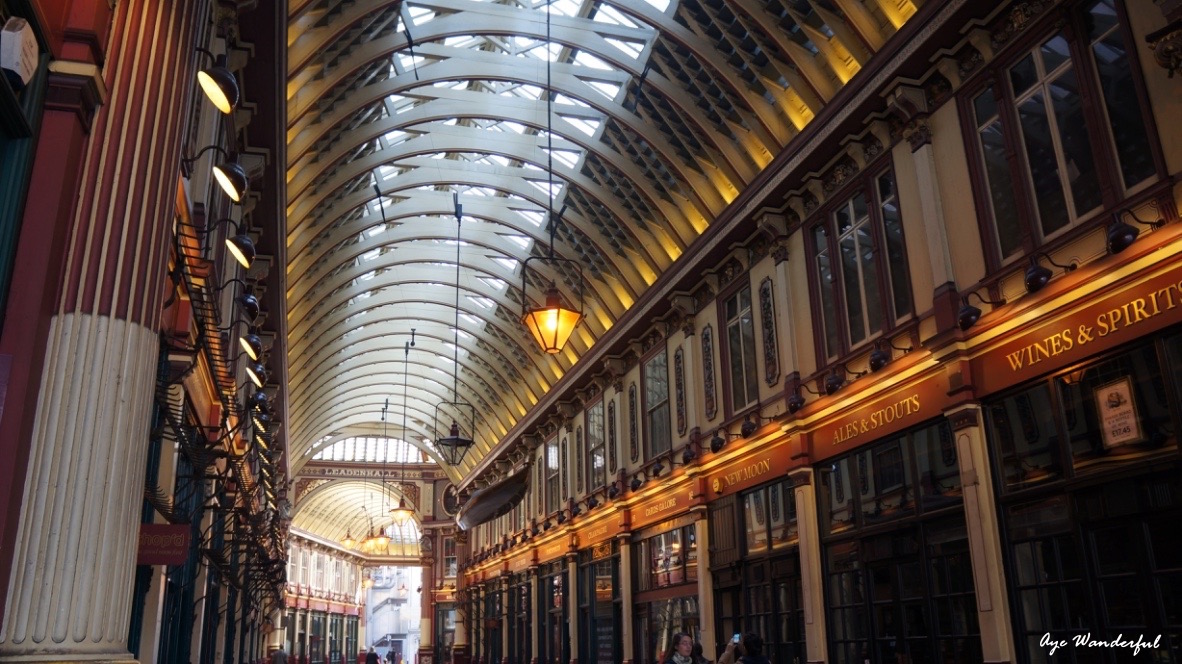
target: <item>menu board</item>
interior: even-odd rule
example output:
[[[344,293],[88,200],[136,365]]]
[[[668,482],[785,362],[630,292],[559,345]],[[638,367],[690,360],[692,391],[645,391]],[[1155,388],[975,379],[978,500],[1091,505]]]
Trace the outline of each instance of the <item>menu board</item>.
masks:
[[[595,625],[596,660],[597,664],[614,664],[615,660],[615,636],[613,626],[613,621],[609,619],[603,619],[601,620],[596,620]]]

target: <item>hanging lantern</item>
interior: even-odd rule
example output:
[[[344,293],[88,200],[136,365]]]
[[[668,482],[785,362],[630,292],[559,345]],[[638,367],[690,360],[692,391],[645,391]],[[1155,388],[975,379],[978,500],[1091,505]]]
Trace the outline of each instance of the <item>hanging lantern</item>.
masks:
[[[522,321],[530,331],[535,340],[546,354],[555,354],[561,352],[574,329],[582,319],[582,312],[564,306],[561,296],[555,284],[551,283],[545,294],[545,302],[544,306],[525,307],[522,317]]]

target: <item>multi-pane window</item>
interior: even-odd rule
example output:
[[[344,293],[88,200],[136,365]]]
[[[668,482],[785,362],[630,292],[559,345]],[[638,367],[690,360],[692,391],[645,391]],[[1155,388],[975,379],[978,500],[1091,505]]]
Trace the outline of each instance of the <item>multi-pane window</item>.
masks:
[[[814,266],[822,315],[819,320],[824,358],[831,360],[889,329],[910,315],[913,305],[894,175],[890,170],[856,181],[854,188],[811,229]]]
[[[1085,5],[1079,19],[1002,64],[989,86],[972,93],[968,100],[980,173],[982,213],[993,222],[991,243],[1002,261],[1019,254],[1026,243],[1037,245],[1098,212],[1104,205],[1103,194],[1110,190],[1118,197],[1155,179],[1156,167],[1132,63],[1113,0],[1099,0]]]
[[[448,578],[457,576],[458,569],[455,537],[444,537],[443,543],[444,561],[444,576]]]
[[[743,494],[742,500],[745,523],[745,541],[748,554],[762,553],[772,549],[780,549],[797,543],[797,521],[795,500],[790,481],[785,480],[766,487],[762,487]]]
[[[601,399],[586,410],[586,435],[587,457],[587,487],[590,492],[606,485],[606,455],[604,419],[604,401]]]
[[[698,577],[696,533],[693,526],[684,526],[640,541],[637,545],[637,553],[639,564],[637,589],[641,591],[653,590],[679,584],[696,581]]]
[[[546,492],[545,511],[550,512],[559,510],[560,496],[560,464],[557,437],[546,443],[546,480]]]
[[[826,592],[831,659],[837,664],[860,664],[864,662],[982,662],[970,554],[961,497],[958,462],[949,423],[940,421],[826,463],[821,470],[821,487],[818,493],[827,581]]]
[[[730,397],[731,413],[740,410],[758,400],[758,386],[756,368],[755,333],[751,301],[751,289],[749,285],[745,285],[724,301],[724,311],[726,318],[726,345],[730,379]]]
[[[645,424],[646,439],[649,458],[667,452],[671,449],[671,435],[669,401],[669,381],[667,353],[666,349],[662,349],[643,364]]]

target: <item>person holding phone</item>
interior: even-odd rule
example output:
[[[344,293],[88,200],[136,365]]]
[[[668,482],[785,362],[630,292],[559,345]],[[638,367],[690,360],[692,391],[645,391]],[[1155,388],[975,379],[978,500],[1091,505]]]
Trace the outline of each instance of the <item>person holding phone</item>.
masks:
[[[729,642],[719,659],[717,664],[766,664],[772,664],[763,654],[763,642],[761,636],[749,631],[746,635],[735,634]]]

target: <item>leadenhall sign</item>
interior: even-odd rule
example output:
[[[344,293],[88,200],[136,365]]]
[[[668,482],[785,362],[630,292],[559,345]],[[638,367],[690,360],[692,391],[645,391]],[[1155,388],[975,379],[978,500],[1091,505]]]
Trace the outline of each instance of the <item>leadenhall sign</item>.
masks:
[[[1174,267],[1145,280],[1098,298],[1089,306],[1036,327],[974,358],[971,363],[973,375],[977,378],[977,395],[983,396],[1036,377],[1173,324],[1182,321],[1182,268]]]

